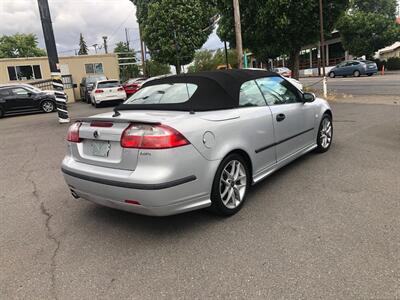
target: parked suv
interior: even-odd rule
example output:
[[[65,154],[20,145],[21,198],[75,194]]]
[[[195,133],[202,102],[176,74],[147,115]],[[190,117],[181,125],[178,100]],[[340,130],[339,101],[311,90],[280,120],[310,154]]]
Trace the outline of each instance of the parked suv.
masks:
[[[371,76],[376,73],[378,72],[377,64],[375,62],[364,60],[356,61],[358,60],[354,60],[350,61],[345,61],[341,63],[336,66],[329,72],[329,77],[334,78],[337,76],[341,76],[345,77],[350,76],[359,77],[362,75],[366,75]]]
[[[81,82],[80,85],[80,93],[81,99],[87,103],[91,103],[90,97],[90,93],[93,89],[94,86],[97,81],[106,80],[108,78],[104,75],[92,75],[87,77],[83,77]]]
[[[6,85],[0,85],[0,118],[9,113],[13,113],[28,112],[34,110],[41,110],[44,112],[49,113],[55,111],[56,105],[55,96],[35,88],[29,88],[29,85],[23,84],[8,84]]]

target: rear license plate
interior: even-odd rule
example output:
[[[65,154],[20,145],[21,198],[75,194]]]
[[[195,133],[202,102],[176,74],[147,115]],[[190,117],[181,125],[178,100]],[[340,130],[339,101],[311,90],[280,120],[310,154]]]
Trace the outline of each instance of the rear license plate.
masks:
[[[94,156],[103,157],[108,157],[111,146],[109,142],[105,141],[92,141],[92,153]]]

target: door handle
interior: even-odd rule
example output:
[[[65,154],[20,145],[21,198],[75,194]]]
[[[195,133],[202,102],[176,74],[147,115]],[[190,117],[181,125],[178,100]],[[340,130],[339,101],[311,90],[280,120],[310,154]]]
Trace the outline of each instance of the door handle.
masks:
[[[276,116],[276,120],[279,122],[283,121],[283,119],[284,121],[286,117],[285,114],[279,114]]]

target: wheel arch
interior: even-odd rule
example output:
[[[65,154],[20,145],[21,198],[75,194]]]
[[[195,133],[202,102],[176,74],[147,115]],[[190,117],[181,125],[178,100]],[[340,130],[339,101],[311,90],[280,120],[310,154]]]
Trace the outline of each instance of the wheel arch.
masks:
[[[223,160],[228,156],[232,154],[237,154],[241,156],[246,162],[247,166],[249,169],[250,176],[252,180],[253,175],[253,166],[251,158],[248,153],[244,150],[239,148],[236,149],[235,149],[226,154],[222,160]]]

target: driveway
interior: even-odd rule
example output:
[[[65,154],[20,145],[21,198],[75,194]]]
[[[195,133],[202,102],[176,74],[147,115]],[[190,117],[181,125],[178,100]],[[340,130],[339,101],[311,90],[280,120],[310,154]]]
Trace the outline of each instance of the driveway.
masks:
[[[400,105],[340,104],[336,102],[333,106],[335,117],[335,140],[330,152],[320,155],[311,153],[279,171],[252,189],[245,207],[240,213],[230,218],[221,218],[202,211],[165,218],[154,218],[135,215],[102,207],[71,197],[60,172],[60,163],[64,155],[67,126],[59,125],[55,114],[40,114],[0,119],[0,199],[1,203],[0,232],[0,293],[4,299],[108,299],[112,298],[147,299],[192,299],[221,298],[240,299],[295,298],[352,299],[356,298],[393,299],[400,296]],[[71,106],[71,117],[76,118],[93,114],[95,110],[87,104],[75,104]],[[110,107],[95,112],[111,111]]]

